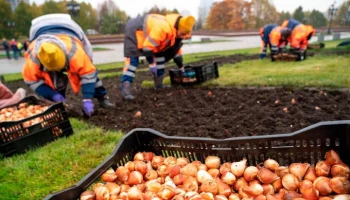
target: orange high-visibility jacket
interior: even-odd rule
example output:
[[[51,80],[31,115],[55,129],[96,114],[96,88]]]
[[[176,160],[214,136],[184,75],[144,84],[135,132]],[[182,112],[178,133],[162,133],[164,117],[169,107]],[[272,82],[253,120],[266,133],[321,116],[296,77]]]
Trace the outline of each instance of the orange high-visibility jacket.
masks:
[[[92,83],[96,83],[96,67],[92,63],[89,57],[85,52],[82,44],[80,40],[77,38],[61,34],[63,35],[55,35],[67,46],[67,62],[68,60],[67,71],[68,75],[72,89],[75,93],[79,93],[81,84]],[[34,47],[36,42],[35,40],[29,45],[28,50],[25,54],[25,62],[22,73],[25,82],[30,88],[34,90],[43,84],[47,84],[49,86],[53,89],[56,88],[53,80],[51,79],[49,74],[41,64],[37,56],[34,52]]]
[[[279,48],[284,48],[288,41],[288,39],[286,40],[282,40],[281,30],[285,27],[279,26],[278,26],[274,28],[269,35],[270,42],[271,46],[271,51],[274,52],[278,51]]]
[[[306,50],[308,43],[308,37],[311,33],[311,36],[314,35],[315,31],[313,27],[309,25],[299,24],[300,25],[296,26],[292,32],[291,39],[291,44],[290,42],[291,48],[300,49]]]
[[[170,47],[174,45],[177,31],[175,28],[175,24],[180,15],[176,14],[169,14],[165,16],[160,15],[156,14],[148,14],[145,18],[143,28],[143,30],[137,30],[136,33],[137,43],[138,49],[142,49],[144,51],[152,51],[153,53],[157,53],[165,50]],[[181,54],[181,48],[180,51]]]

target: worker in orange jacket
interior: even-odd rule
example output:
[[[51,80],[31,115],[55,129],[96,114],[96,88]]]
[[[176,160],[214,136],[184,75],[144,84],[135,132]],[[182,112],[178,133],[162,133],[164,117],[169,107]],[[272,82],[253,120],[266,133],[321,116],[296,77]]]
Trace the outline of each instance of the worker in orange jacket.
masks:
[[[266,57],[267,51],[267,49],[269,46],[271,51],[270,40],[269,36],[271,32],[277,25],[273,24],[268,24],[261,28],[260,27],[259,34],[260,36],[262,41],[261,44],[260,54],[259,58],[262,59],[263,59]]]
[[[39,95],[49,100],[56,102],[65,102],[65,92],[69,80],[72,89],[75,93],[82,92],[83,96],[83,100],[82,104],[84,114],[90,117],[94,110],[93,98],[97,98],[101,107],[106,108],[110,108],[115,106],[108,99],[106,90],[98,76],[98,72],[96,68],[92,63],[92,58],[87,55],[80,39],[73,31],[67,31],[67,28],[56,24],[53,20],[50,26],[44,26],[38,29],[38,33],[35,39],[31,42],[25,55],[25,62],[22,74],[26,84]]]
[[[290,43],[291,48],[291,52],[295,54],[298,54],[300,60],[304,60],[306,57],[306,51],[308,43],[308,42],[315,33],[315,29],[310,25],[305,25],[293,19],[289,19],[291,20],[286,20],[282,23],[282,27],[287,27],[291,29],[292,31]]]
[[[163,80],[165,69],[165,64],[172,58],[179,68],[183,68],[183,62],[181,46],[182,46],[182,40],[190,35],[195,22],[194,16],[181,16],[177,14],[169,14],[165,16],[156,14],[149,14],[144,16],[139,16],[133,19],[129,20],[126,26],[124,37],[124,47],[125,65],[121,79],[121,90],[123,98],[127,100],[132,100],[135,98],[131,93],[131,84],[135,76],[136,70],[139,64],[139,56],[145,56],[154,80],[155,88],[163,88]]]
[[[292,31],[288,28],[277,26],[270,32],[269,37],[271,47],[271,51],[272,61],[273,59],[273,55],[277,55],[275,54],[286,52],[286,45],[288,44],[288,40],[290,40],[291,35]]]

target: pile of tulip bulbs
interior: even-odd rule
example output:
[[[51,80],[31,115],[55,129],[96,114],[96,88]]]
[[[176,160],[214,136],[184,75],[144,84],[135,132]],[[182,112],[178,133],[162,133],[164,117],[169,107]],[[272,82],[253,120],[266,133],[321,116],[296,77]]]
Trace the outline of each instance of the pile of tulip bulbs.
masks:
[[[133,161],[129,161],[123,166],[118,167],[116,170],[110,169],[105,172],[101,177],[102,181],[93,185],[90,190],[84,191],[79,198],[83,200],[158,200],[162,199],[169,200],[262,200],[350,200],[350,180],[349,182],[350,171],[349,166],[343,163],[336,152],[332,150],[326,153],[325,160],[317,162],[316,166],[312,166],[308,163],[294,163],[288,166],[280,166],[279,163],[272,159],[268,159],[257,166],[247,166],[247,160],[244,159],[238,162],[231,162],[221,163],[220,158],[216,156],[207,156],[204,164],[199,161],[189,162],[189,159],[183,157],[177,158],[170,156],[165,158],[161,156],[157,156],[151,152],[140,152],[135,155]]]
[[[45,112],[48,108],[48,106],[36,105],[29,105],[26,103],[22,103],[17,107],[12,107],[4,108],[0,110],[0,122],[11,121],[16,121],[20,120]],[[23,124],[25,128],[26,127],[42,122],[44,120],[41,118],[37,118],[32,120],[31,120]]]

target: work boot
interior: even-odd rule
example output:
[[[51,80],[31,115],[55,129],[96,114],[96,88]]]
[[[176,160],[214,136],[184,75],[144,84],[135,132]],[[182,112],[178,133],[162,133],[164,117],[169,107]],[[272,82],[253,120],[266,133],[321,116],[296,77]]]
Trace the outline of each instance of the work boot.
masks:
[[[162,74],[161,76],[154,78],[154,88],[156,89],[160,89],[164,88],[163,80],[164,76]]]
[[[121,89],[122,95],[125,100],[134,100],[135,98],[131,93],[131,83],[128,81],[124,81],[126,82],[122,82],[121,85]]]
[[[98,100],[99,102],[99,106],[106,109],[108,108],[112,108],[116,106],[110,102],[109,97],[106,96],[104,97],[103,98]]]

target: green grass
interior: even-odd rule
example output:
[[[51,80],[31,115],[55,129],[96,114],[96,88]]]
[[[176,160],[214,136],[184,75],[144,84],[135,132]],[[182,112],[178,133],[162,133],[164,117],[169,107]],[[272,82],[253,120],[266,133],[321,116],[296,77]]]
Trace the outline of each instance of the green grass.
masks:
[[[87,123],[74,119],[70,119],[74,130],[74,134],[68,138],[62,138],[57,140],[37,149],[28,151],[27,153],[0,160],[0,183],[1,199],[8,199],[6,200],[17,199],[26,200],[41,199],[51,193],[64,189],[73,185],[80,180],[110,155],[118,142],[124,135],[120,132],[114,132],[108,131],[106,132],[99,128],[87,124]]]
[[[219,71],[219,78],[215,80],[206,83],[205,85],[212,86],[278,86],[302,88],[303,87],[318,87],[341,88],[345,88],[350,87],[350,78],[347,73],[350,69],[349,62],[350,64],[350,59],[347,55],[341,56],[333,55],[323,56],[310,57],[306,60],[301,62],[270,62],[270,60],[260,60],[244,61],[233,65],[229,64],[226,64],[221,67]]]

